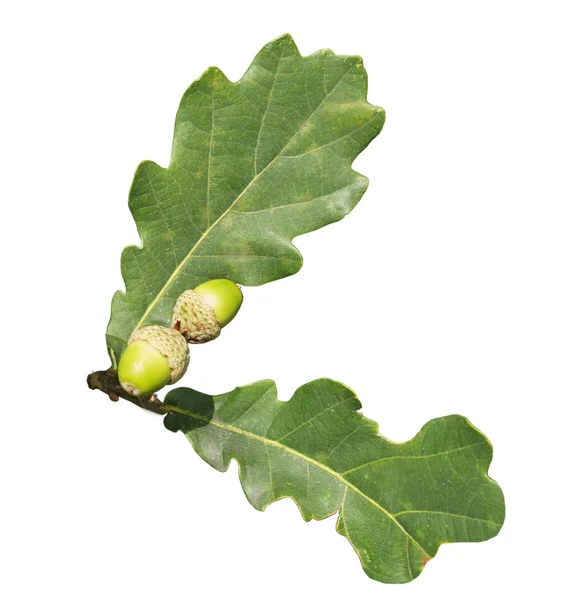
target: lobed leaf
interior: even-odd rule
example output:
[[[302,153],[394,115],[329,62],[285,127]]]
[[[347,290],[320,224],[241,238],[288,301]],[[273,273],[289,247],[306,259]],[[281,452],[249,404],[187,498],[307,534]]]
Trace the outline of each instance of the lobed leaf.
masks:
[[[130,246],[123,251],[121,265],[127,292],[116,292],[106,337],[114,366],[133,330],[148,324],[168,325],[176,298],[184,291],[212,278],[228,278],[244,285],[258,285],[296,273],[303,261],[291,242],[294,237],[342,219],[356,205],[367,187],[367,179],[350,168],[354,159],[382,129],[385,111],[366,102],[367,77],[360,57],[336,55],[327,49],[302,58],[289,34],[264,46],[240,81],[232,84],[219,69],[211,67],[184,94],[177,113],[170,165],[165,169],[148,160],[137,167],[128,202],[142,241],[142,247]]]
[[[274,381],[262,381],[213,398],[186,388],[173,389],[164,399],[168,412],[164,425],[172,431],[182,431],[200,456],[215,469],[225,472],[233,458],[239,463],[241,485],[248,500],[259,511],[280,498],[289,497],[296,502],[304,519],[323,519],[338,512],[337,531],[348,539],[356,551],[368,577],[387,583],[405,583],[417,577],[442,543],[484,541],[496,535],[503,524],[505,508],[501,488],[486,474],[492,458],[492,448],[488,440],[462,416],[450,416],[432,420],[410,441],[400,444],[391,442],[379,435],[377,424],[358,413],[362,405],[350,389],[335,381],[322,379],[301,386],[288,402],[278,401]]]

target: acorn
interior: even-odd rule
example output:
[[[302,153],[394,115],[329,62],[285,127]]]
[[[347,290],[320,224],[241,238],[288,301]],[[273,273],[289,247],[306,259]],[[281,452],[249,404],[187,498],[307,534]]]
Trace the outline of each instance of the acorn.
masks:
[[[243,300],[243,295],[239,286],[231,280],[225,279],[218,279],[205,282],[194,289],[185,291],[178,299],[174,307],[172,327],[184,335],[188,343],[205,343],[218,337],[222,328],[233,320],[240,308]]]
[[[118,378],[121,385],[127,393],[140,397],[147,397],[168,384],[174,384],[185,374],[189,361],[189,350],[185,339],[180,333],[171,328],[159,326],[146,326],[136,331],[130,338],[126,349],[121,357],[118,368]]]

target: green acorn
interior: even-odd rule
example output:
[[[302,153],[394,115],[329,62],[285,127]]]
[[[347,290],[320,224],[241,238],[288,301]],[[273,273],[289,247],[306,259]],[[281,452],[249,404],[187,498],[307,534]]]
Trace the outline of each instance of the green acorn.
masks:
[[[205,343],[218,337],[222,327],[226,326],[236,315],[240,308],[243,300],[243,295],[239,286],[230,280],[225,279],[209,280],[193,290],[186,290],[177,300],[173,313],[173,328],[183,334],[189,343]]]
[[[189,361],[189,350],[186,341],[181,334],[171,328],[159,326],[146,326],[136,331],[129,339],[127,348],[122,355],[118,368],[118,378],[123,389],[130,394],[140,397],[147,397],[168,384],[174,384],[185,374]]]

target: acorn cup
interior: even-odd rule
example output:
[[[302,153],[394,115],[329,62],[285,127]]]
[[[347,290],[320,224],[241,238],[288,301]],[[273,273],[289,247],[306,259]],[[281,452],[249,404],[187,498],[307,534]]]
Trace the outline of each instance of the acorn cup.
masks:
[[[193,290],[187,290],[181,294],[174,306],[172,327],[183,335],[189,343],[198,344],[210,341],[218,337],[222,329],[235,317],[241,306],[243,299],[243,295],[239,286],[229,279],[218,279],[205,282]]]
[[[185,338],[172,328],[159,326],[147,326],[138,330],[130,337],[127,348],[122,355],[118,368],[118,378],[121,386],[127,393],[139,397],[147,397],[159,390],[166,385],[176,383],[185,373],[189,362],[190,354]]]

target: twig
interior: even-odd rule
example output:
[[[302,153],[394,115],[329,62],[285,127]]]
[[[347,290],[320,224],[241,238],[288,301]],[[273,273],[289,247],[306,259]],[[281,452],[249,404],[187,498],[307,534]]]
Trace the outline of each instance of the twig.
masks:
[[[87,378],[88,387],[93,390],[98,390],[104,393],[113,401],[117,401],[121,398],[125,399],[146,410],[159,414],[165,414],[169,411],[167,406],[157,398],[156,393],[147,398],[139,398],[127,393],[121,386],[118,380],[116,371],[110,370],[92,372]]]

